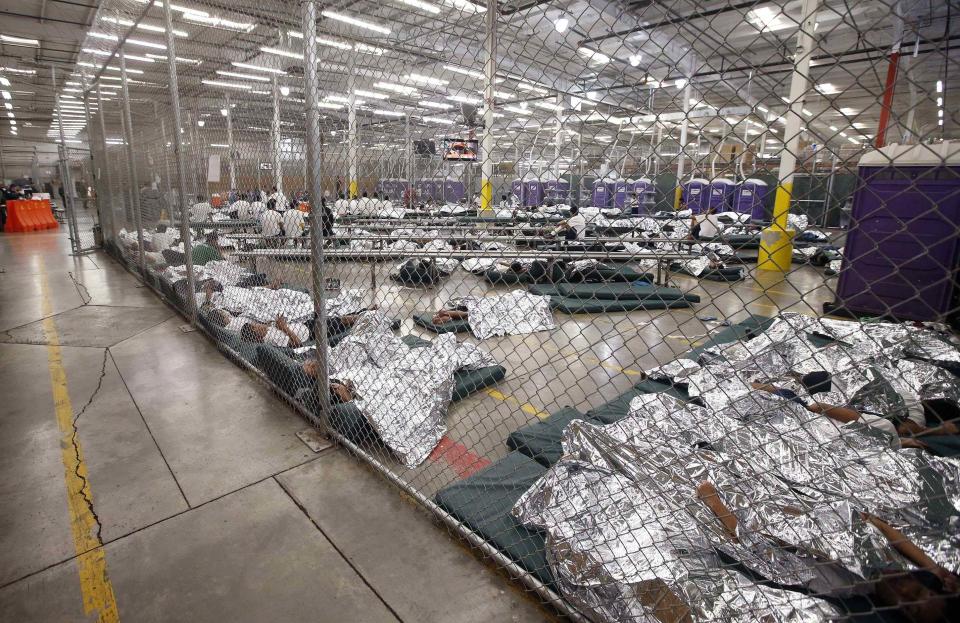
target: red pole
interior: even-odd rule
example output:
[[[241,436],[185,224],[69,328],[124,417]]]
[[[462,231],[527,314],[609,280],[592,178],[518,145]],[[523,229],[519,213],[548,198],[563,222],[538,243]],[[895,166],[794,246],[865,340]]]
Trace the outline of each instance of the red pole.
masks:
[[[883,147],[885,143],[885,135],[889,121],[894,93],[900,55],[899,45],[891,53],[888,58],[888,68],[884,93],[882,103],[882,108],[875,140],[875,147],[878,149]]]

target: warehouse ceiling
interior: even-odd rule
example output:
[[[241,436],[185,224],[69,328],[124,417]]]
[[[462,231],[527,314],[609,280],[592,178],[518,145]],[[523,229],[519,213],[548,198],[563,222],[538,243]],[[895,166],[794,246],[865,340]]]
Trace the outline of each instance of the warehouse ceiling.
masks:
[[[501,160],[532,146],[580,146],[584,152],[631,148],[675,153],[683,109],[691,109],[690,137],[706,152],[724,142],[748,142],[761,152],[780,147],[802,2],[551,2],[516,0],[499,3],[495,134]],[[325,136],[336,145],[347,122],[345,98],[351,88],[377,96],[359,96],[361,136],[366,142],[401,141],[408,113],[415,136],[439,136],[462,127],[461,103],[482,108],[485,8],[467,0],[340,1],[321,4],[320,54]],[[143,0],[112,0],[102,3],[46,0],[21,2],[3,12],[2,34],[37,41],[2,43],[3,75],[10,80],[19,138],[40,141],[55,137],[50,64],[61,68],[59,91],[67,111],[75,112],[84,82],[97,78],[102,88],[109,136],[121,137],[116,44],[124,36],[135,126],[154,128],[169,101],[162,9]],[[175,3],[174,17],[181,103],[212,137],[225,128],[219,111],[230,97],[238,139],[263,140],[272,114],[272,75],[291,91],[281,104],[286,133],[294,137],[303,126],[301,20],[296,2],[194,2]],[[829,145],[837,155],[860,151],[877,130],[888,52],[894,37],[893,11],[887,2],[823,1],[816,20],[817,48],[810,73],[815,86],[804,98],[805,144]],[[957,52],[948,46],[960,33],[945,27],[947,3],[901,2],[908,48],[893,108],[898,136],[912,107],[914,127],[926,138],[954,137],[958,124],[948,105],[944,125],[938,127],[938,97],[949,100],[957,70]],[[71,113],[70,141],[85,141],[82,119]],[[935,84],[946,76],[945,93],[936,93]]]

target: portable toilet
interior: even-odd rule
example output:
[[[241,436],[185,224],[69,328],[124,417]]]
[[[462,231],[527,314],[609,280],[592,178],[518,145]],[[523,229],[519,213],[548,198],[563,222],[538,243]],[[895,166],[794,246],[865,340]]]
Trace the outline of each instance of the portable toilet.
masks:
[[[622,209],[626,208],[629,203],[629,189],[632,188],[633,180],[628,180],[618,179],[613,182],[613,207],[616,208]]]
[[[546,198],[556,204],[565,204],[569,203],[570,187],[569,181],[564,179],[552,179],[545,182]]]
[[[529,179],[524,181],[525,195],[524,205],[528,207],[542,206],[544,198],[544,184],[538,179]]]
[[[449,178],[443,181],[443,190],[444,198],[447,202],[456,203],[465,198],[465,187],[462,181]]]
[[[709,189],[709,199],[708,203],[709,207],[713,208],[718,212],[723,212],[728,210],[733,202],[733,196],[737,185],[732,180],[725,178],[716,178],[710,182]]]
[[[755,178],[748,178],[739,184],[735,195],[734,206],[734,211],[742,214],[750,214],[752,220],[761,221],[765,219],[765,202],[769,189],[768,185],[765,181]]]
[[[520,205],[524,205],[525,193],[525,189],[523,179],[518,178],[511,181],[511,194],[516,198]]]
[[[710,183],[706,179],[700,178],[693,178],[682,185],[682,203],[695,214],[705,212],[709,201],[709,187]]]
[[[889,145],[865,154],[858,163],[858,178],[851,214],[852,225],[847,235],[838,285],[836,305],[857,314],[894,317],[900,320],[947,322],[954,317],[956,298],[958,294],[957,267],[960,263],[960,235],[956,226],[960,217],[960,141],[944,141],[939,144]]]
[[[607,208],[611,207],[613,201],[614,185],[612,181],[605,178],[602,178],[595,181],[593,185],[592,200],[593,207],[603,208]]]
[[[655,189],[652,180],[646,177],[642,177],[633,181],[629,191],[636,197],[637,205],[635,209],[635,214],[648,214],[653,211],[655,203]]]

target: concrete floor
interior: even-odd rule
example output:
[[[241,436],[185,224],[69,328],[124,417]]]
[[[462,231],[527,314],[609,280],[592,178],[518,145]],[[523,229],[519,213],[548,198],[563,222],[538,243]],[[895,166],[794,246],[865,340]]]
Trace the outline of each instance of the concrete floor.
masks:
[[[516,586],[488,567],[370,469],[336,447],[314,452],[295,435],[307,425],[268,390],[227,359],[202,334],[181,331],[184,321],[125,270],[101,253],[72,258],[64,233],[0,234],[0,474],[0,621],[373,621],[542,621],[554,618]],[[457,409],[490,409],[506,422],[513,407],[485,394],[465,402]],[[501,451],[485,433],[477,451],[489,444],[491,456]],[[451,416],[451,435],[471,436]],[[438,485],[452,478],[445,468],[428,483]],[[518,407],[514,427],[528,418]],[[520,370],[522,360],[507,364]],[[525,377],[514,372],[513,384]]]

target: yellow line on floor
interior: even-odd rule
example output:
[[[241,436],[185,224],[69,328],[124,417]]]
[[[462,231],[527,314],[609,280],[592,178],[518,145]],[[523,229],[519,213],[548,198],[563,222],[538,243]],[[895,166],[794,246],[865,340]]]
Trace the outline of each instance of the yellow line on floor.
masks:
[[[562,349],[558,349],[547,344],[541,346],[546,350],[551,350],[559,354],[568,359],[580,360],[599,365],[604,368],[632,376],[644,376],[642,371],[630,368],[624,368],[614,364],[610,364],[602,361],[596,357],[584,355],[574,352],[569,352]]]
[[[486,394],[498,400],[518,405],[522,411],[530,415],[533,415],[541,419],[549,417],[548,413],[528,403],[522,401],[511,395],[507,394],[495,389],[487,389]]]
[[[55,323],[52,317],[53,309],[50,299],[46,272],[41,258],[40,271],[40,280],[44,320],[42,324],[47,347],[49,372],[57,422],[61,433],[61,448],[70,524],[74,542],[85,615],[95,614],[99,623],[114,623],[120,620],[112,584],[108,576],[105,554],[97,529],[97,522],[88,503],[92,504],[93,495],[89,485],[88,474],[79,439],[74,440],[73,411]]]

